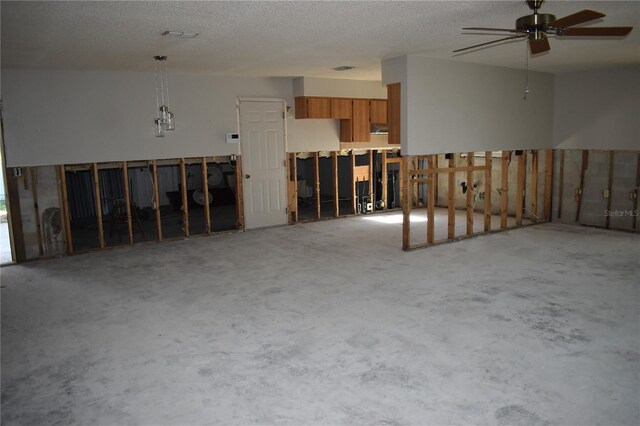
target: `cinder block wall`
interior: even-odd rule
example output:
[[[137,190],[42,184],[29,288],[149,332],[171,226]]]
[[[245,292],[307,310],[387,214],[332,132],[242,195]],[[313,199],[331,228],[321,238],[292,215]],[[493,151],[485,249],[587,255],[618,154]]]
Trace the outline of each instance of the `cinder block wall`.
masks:
[[[561,179],[561,168],[562,150],[556,150],[554,156],[554,188],[552,208],[553,221],[570,224],[607,227],[607,217],[609,217],[609,228],[613,229],[639,232],[638,226],[637,207],[633,194],[638,194],[637,180],[639,151],[613,151],[613,159],[611,191],[608,195],[611,151],[588,150],[588,163],[585,170],[579,218],[577,214],[582,166],[583,150],[574,150],[564,150],[564,165]],[[632,226],[636,214],[636,228]]]

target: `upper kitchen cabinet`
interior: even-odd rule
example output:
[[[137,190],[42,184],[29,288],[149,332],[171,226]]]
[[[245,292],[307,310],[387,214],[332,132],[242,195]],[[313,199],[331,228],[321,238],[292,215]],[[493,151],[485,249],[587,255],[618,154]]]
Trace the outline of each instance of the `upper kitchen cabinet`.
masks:
[[[400,126],[401,102],[400,95],[401,97],[401,88],[400,83],[396,83],[387,85],[388,97],[388,144],[400,144],[401,142]]]
[[[295,104],[296,108],[295,119],[314,118],[328,119],[332,118],[331,113],[331,98],[327,97],[295,97]]]
[[[387,100],[381,99],[372,99],[369,101],[370,117],[370,122],[373,124],[386,124],[388,120],[387,115]]]
[[[369,142],[370,140],[369,103],[369,99],[351,99],[352,109],[350,119],[341,119],[340,126],[340,142]]]
[[[352,99],[346,98],[331,98],[331,118],[338,119],[352,119]]]

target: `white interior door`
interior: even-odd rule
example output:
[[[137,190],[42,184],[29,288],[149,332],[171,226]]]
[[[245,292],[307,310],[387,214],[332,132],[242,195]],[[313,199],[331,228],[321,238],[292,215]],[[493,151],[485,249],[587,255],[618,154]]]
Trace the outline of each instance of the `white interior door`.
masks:
[[[283,103],[279,101],[267,101],[263,102],[249,101],[240,101],[241,154],[242,152],[245,228],[248,229],[287,224],[286,176],[285,163],[284,128]]]

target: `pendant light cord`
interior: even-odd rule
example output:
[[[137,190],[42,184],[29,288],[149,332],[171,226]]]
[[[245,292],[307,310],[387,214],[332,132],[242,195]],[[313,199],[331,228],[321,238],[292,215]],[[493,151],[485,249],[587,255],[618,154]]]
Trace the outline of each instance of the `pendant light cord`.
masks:
[[[158,75],[157,60],[154,60],[155,79],[156,99],[156,105],[157,103],[156,110],[156,116],[159,117],[159,110],[160,102],[159,97],[160,99],[159,92],[159,86]]]

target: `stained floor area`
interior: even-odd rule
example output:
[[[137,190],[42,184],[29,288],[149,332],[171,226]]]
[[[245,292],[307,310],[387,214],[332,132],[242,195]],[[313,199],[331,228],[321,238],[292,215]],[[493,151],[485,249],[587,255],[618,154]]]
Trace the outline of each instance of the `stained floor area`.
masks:
[[[544,224],[405,253],[400,250],[399,221],[376,221],[355,217],[257,231],[124,248],[2,268],[2,424],[526,424],[637,425],[640,421],[640,310],[640,235],[551,224]]]

